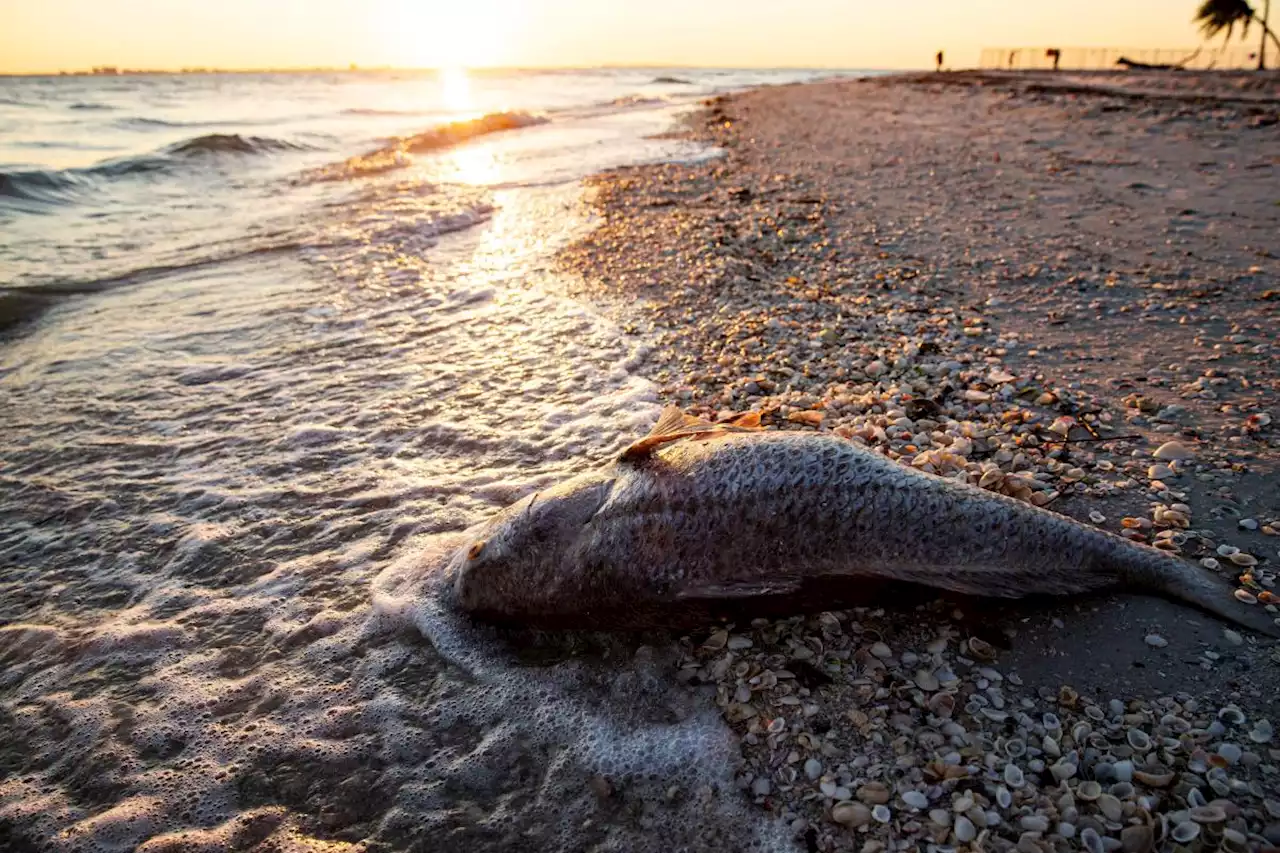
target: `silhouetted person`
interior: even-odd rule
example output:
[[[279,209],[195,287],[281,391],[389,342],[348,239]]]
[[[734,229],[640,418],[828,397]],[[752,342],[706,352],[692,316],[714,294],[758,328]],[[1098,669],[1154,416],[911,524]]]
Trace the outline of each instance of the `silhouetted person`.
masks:
[[[941,50],[936,53],[936,71],[941,73],[944,59],[944,54]]]
[[[1052,60],[1053,65],[1053,69],[1055,72],[1059,70],[1059,65],[1061,53],[1061,50],[1057,48],[1050,48],[1046,50],[1046,56]]]

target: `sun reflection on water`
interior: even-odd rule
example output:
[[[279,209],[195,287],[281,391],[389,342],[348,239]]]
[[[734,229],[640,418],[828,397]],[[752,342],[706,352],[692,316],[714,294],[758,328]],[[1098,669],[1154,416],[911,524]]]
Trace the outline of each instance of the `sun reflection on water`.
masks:
[[[444,106],[451,112],[460,113],[470,112],[476,109],[472,97],[470,79],[465,68],[458,66],[443,67],[438,72]]]

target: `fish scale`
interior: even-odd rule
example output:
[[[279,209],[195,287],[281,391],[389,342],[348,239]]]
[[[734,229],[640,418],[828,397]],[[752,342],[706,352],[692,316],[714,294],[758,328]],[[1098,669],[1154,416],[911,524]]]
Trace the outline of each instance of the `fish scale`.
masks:
[[[1083,593],[1120,585],[1179,599],[1258,632],[1277,636],[1277,626],[1264,610],[1235,601],[1228,585],[1185,560],[1015,499],[920,471],[830,434],[706,429],[692,431],[687,427],[663,439],[663,424],[622,458],[520,502],[475,529],[453,562],[457,599],[463,608],[499,620],[598,628],[673,625],[691,605],[748,604],[754,598],[796,593],[810,580],[847,582],[850,591],[867,582],[905,581],[954,592],[1002,598]]]

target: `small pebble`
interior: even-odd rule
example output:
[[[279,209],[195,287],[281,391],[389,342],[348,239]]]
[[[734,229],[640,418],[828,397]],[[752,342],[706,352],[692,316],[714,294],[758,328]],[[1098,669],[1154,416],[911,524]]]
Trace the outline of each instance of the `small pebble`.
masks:
[[[1145,643],[1149,646],[1155,648],[1163,648],[1168,646],[1168,642],[1165,638],[1158,634],[1152,634],[1145,636]]]

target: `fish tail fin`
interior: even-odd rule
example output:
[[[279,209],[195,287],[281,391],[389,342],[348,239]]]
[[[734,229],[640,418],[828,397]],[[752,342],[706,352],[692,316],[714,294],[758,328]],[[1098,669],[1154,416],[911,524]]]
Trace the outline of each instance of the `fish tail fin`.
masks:
[[[1260,634],[1280,639],[1280,631],[1271,615],[1260,604],[1248,605],[1236,599],[1231,586],[1179,557],[1144,546],[1133,546],[1134,550],[1125,549],[1114,562],[1121,578],[1128,585],[1157,592],[1169,597],[1189,603],[1211,614]]]

